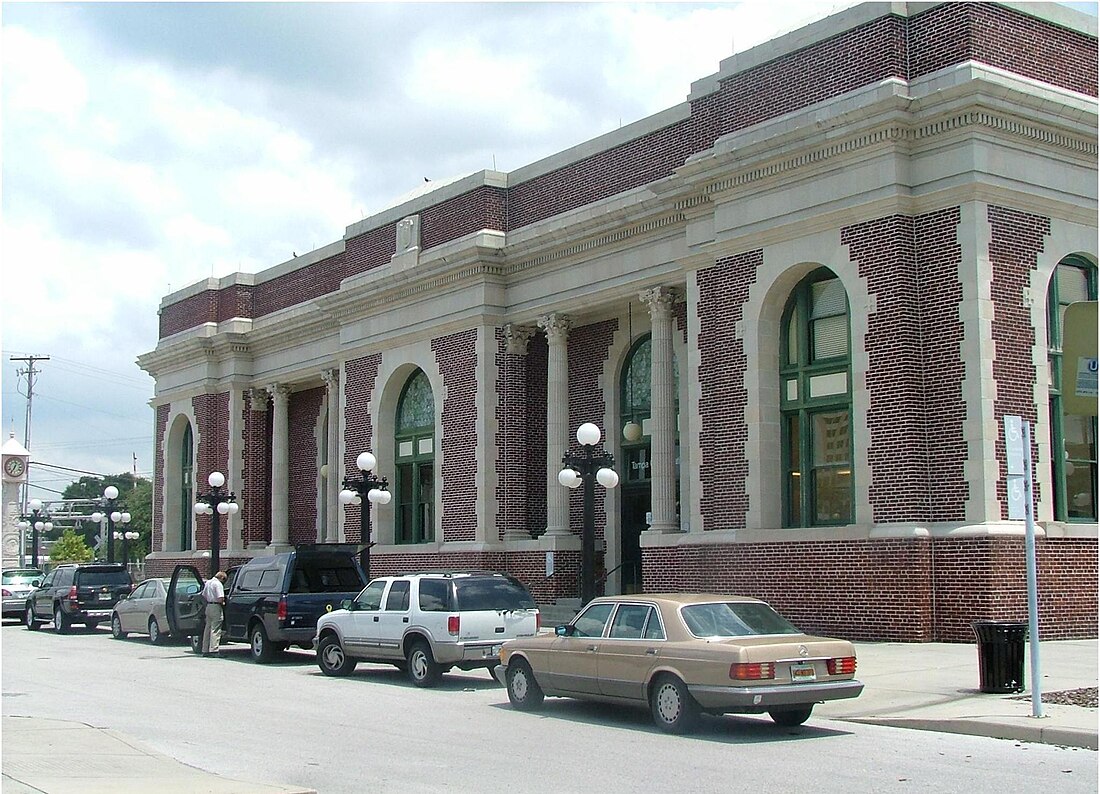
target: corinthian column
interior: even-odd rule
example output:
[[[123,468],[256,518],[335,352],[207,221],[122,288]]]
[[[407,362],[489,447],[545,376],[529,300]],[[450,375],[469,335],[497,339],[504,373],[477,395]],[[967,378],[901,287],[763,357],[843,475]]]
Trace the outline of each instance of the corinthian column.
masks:
[[[545,330],[548,344],[547,387],[547,536],[570,535],[568,516],[569,491],[559,483],[557,476],[562,467],[562,460],[567,450],[569,433],[568,422],[568,355],[567,346],[570,320],[566,315],[552,314],[539,319],[539,326]]]
[[[338,452],[339,414],[339,369],[329,369],[322,372],[322,377],[327,389],[328,411],[327,436],[327,451],[325,463],[327,474],[324,480],[325,525],[322,529],[322,536],[327,543],[338,543],[339,508],[338,504],[339,480]]]
[[[289,425],[288,416],[289,388],[281,384],[272,384],[267,388],[272,400],[272,443],[271,456],[272,460],[271,473],[271,547],[289,547],[288,489],[289,485]]]
[[[679,530],[675,499],[676,483],[675,456],[676,417],[674,411],[672,331],[672,310],[675,294],[669,288],[655,288],[641,292],[640,299],[649,307],[651,319],[651,408],[650,425],[651,447],[651,505],[652,519],[649,531],[663,534]]]

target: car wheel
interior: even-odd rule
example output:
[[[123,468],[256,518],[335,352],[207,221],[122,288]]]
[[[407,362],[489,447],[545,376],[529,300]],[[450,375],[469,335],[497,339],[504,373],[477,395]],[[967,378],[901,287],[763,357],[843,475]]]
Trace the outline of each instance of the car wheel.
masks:
[[[250,633],[250,651],[252,659],[256,662],[261,664],[270,662],[274,656],[275,648],[269,640],[262,624],[257,623],[252,629]]]
[[[122,628],[121,620],[117,613],[112,616],[111,623],[111,633],[113,638],[118,639],[123,639],[128,635]]]
[[[773,721],[778,725],[786,727],[793,727],[801,725],[806,722],[812,713],[813,705],[793,708],[769,710],[769,714]]]
[[[544,699],[544,694],[537,682],[527,661],[519,659],[508,666],[506,676],[508,697],[513,707],[526,711],[533,710],[541,706]]]
[[[33,606],[27,603],[24,616],[24,625],[30,630],[34,631],[39,630],[40,626],[34,615]]]
[[[431,687],[437,684],[442,673],[441,666],[435,662],[431,649],[427,642],[423,640],[417,640],[410,647],[406,655],[407,667],[407,673],[413,684],[419,687]]]
[[[651,691],[650,702],[652,715],[655,723],[664,732],[678,734],[689,732],[697,722],[700,708],[682,681],[673,675],[665,674],[658,678]]]
[[[60,634],[64,634],[68,633],[70,626],[69,620],[64,614],[60,606],[59,605],[55,607],[54,616],[54,628],[56,633]]]
[[[352,658],[347,656],[338,639],[335,635],[329,634],[320,640],[317,652],[317,661],[322,672],[329,676],[340,677],[349,675],[355,669],[356,661]]]
[[[148,633],[149,639],[152,644],[158,644],[163,640],[163,635],[159,627],[159,625],[155,617],[150,617],[148,625]]]
[[[194,635],[190,635],[189,640],[189,644],[192,651],[196,654],[200,654],[202,646],[202,634],[196,634]]]

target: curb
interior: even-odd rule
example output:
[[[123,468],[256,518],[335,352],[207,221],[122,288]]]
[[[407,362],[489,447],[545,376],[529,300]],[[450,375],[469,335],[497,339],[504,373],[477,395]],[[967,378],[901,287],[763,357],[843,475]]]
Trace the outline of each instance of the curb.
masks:
[[[858,718],[838,718],[842,721],[864,724],[888,726],[909,729],[985,737],[1071,747],[1093,750],[1098,750],[1098,732],[1068,727],[1017,725],[984,722],[970,719],[933,719],[886,717],[862,717]]]

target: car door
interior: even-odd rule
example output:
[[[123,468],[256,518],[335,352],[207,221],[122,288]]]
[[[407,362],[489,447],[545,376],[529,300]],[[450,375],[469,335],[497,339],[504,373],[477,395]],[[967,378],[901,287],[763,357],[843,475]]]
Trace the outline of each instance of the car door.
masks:
[[[549,658],[549,688],[577,694],[599,694],[597,671],[599,656],[608,619],[615,604],[603,602],[589,605],[564,629],[565,633],[555,639]]]
[[[400,579],[392,582],[386,594],[382,609],[376,614],[376,635],[379,655],[386,658],[402,658],[402,641],[410,620],[410,580]]]
[[[205,604],[201,594],[204,583],[203,577],[195,567],[188,565],[178,565],[174,570],[169,584],[166,599],[166,611],[171,634],[176,637],[194,636],[202,632],[205,613]]]
[[[607,635],[600,648],[597,671],[600,692],[605,695],[642,701],[646,700],[645,686],[650,673],[656,664],[661,652],[663,632],[655,607],[647,604],[621,603],[617,608],[611,620]]]
[[[145,631],[145,625],[139,625],[137,616],[141,599],[147,598],[150,588],[150,583],[142,583],[128,596],[120,600],[115,606],[115,612],[118,616],[123,631]]]
[[[43,619],[48,619],[52,618],[52,606],[51,602],[52,594],[52,589],[58,573],[56,570],[49,572],[39,588],[32,593],[31,599],[34,615],[38,618]]]
[[[373,658],[378,655],[378,631],[377,624],[384,591],[388,582],[384,580],[375,580],[360,592],[352,603],[346,619],[341,625],[345,650],[348,654]]]

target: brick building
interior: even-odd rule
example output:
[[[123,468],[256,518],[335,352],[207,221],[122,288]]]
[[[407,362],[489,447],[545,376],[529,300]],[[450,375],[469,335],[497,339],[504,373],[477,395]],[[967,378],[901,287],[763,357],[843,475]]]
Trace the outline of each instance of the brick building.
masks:
[[[158,345],[139,362],[156,379],[153,571],[210,548],[210,519],[191,513],[196,484],[220,469],[242,505],[222,534],[226,562],[297,542],[360,541],[360,507],[339,504],[340,484],[364,449],[375,452],[395,498],[372,509],[374,574],[425,566],[486,567],[513,572],[545,603],[577,596],[582,497],[558,484],[557,473],[581,422],[596,422],[621,478],[618,489],[597,488],[597,551],[604,591],[720,590],[764,597],[804,628],[864,640],[971,641],[971,620],[1025,618],[1024,522],[1009,520],[1003,416],[1018,415],[1033,423],[1041,630],[1045,639],[1097,636],[1096,420],[1063,415],[1054,373],[1060,366],[1060,306],[1097,295],[1097,20],[1054,4],[869,2],[729,58],[675,107],[515,171],[474,173],[347,227],[344,238],[266,271],[203,281],[162,299]]]

